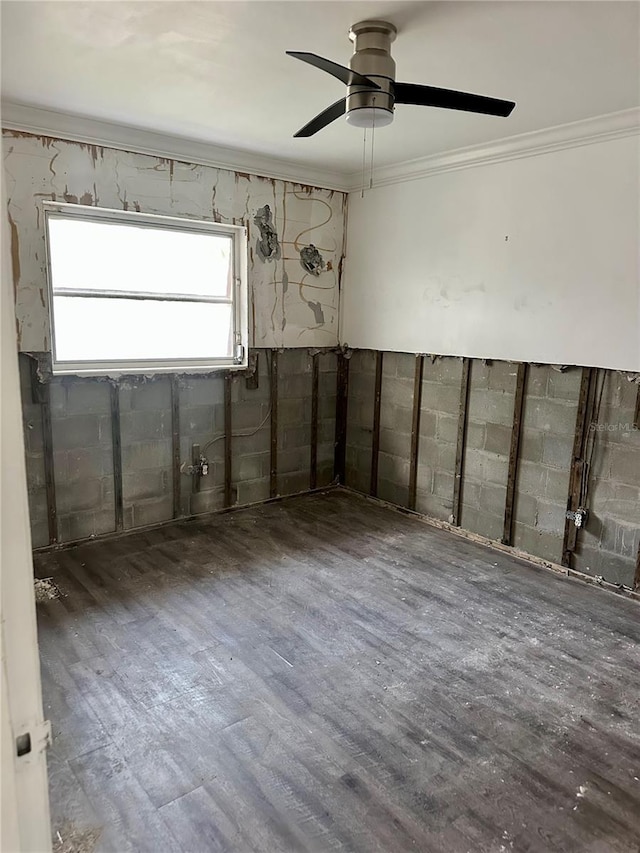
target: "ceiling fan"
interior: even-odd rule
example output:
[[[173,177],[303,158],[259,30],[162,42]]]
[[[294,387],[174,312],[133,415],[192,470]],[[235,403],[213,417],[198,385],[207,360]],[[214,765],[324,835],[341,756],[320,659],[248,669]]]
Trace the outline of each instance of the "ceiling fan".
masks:
[[[332,75],[347,85],[347,95],[327,108],[294,134],[295,137],[310,137],[344,114],[350,125],[368,128],[387,125],[392,122],[395,103],[444,108],[504,117],[509,116],[515,106],[515,102],[447,89],[395,81],[395,63],[389,50],[398,32],[394,25],[385,21],[370,20],[354,24],[349,31],[349,39],[354,42],[354,53],[347,68],[310,52],[286,51],[288,55],[314,66]]]

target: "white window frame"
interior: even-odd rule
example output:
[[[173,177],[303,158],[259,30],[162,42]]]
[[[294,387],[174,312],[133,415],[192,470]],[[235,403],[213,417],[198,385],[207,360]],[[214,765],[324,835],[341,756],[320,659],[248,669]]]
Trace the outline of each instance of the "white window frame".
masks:
[[[43,201],[49,313],[49,324],[51,339],[52,369],[55,375],[109,375],[151,373],[197,373],[246,368],[248,357],[248,285],[247,232],[244,226],[223,224],[211,221],[119,210],[74,204]],[[231,237],[233,246],[232,269],[233,290],[231,298],[233,322],[233,357],[142,360],[90,360],[78,362],[60,361],[56,359],[55,328],[53,306],[53,287],[49,238],[49,221],[53,218],[76,218],[94,222],[132,224],[194,233],[217,234]],[[87,297],[111,297],[198,302],[229,302],[229,298],[215,297],[195,297],[155,293],[147,295],[131,291],[92,291],[87,291]]]

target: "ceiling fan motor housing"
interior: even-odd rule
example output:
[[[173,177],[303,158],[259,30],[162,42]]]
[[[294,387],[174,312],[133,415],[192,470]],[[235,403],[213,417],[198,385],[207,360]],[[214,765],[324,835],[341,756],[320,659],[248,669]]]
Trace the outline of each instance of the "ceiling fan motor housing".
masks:
[[[352,123],[358,124],[356,112],[362,110],[376,110],[376,124],[389,124],[393,119],[394,102],[395,102],[393,85],[395,81],[396,67],[390,52],[391,44],[395,39],[398,30],[390,23],[375,20],[359,22],[349,29],[349,39],[354,42],[354,52],[348,65],[351,70],[369,78],[379,85],[381,89],[373,90],[355,84],[348,86],[346,105],[347,122],[352,117]],[[380,114],[379,110],[386,111]]]

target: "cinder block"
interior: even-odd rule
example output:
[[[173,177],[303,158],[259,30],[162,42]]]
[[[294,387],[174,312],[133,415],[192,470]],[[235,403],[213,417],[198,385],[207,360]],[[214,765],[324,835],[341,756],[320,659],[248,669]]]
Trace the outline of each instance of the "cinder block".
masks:
[[[454,486],[454,474],[444,471],[436,470],[434,473],[434,488],[433,490],[435,495],[451,500],[451,506],[452,506]]]
[[[561,372],[552,368],[549,370],[547,388],[548,397],[560,399],[577,403],[580,388],[582,369],[570,367]]]
[[[462,504],[465,506],[478,508],[480,505],[480,497],[481,485],[466,478],[465,478],[462,485],[461,492]]]
[[[66,408],[68,414],[108,413],[110,409],[110,383],[104,380],[94,380],[73,378],[67,385],[67,395]]]
[[[384,408],[396,406],[403,407],[411,411],[413,407],[413,384],[412,380],[393,377],[383,379],[381,391],[381,403]]]
[[[270,482],[268,479],[258,480],[237,483],[237,500],[238,504],[243,505],[254,503],[268,499],[270,495]]]
[[[46,520],[42,521],[31,519],[31,547],[33,548],[46,547],[49,543],[49,535],[48,524]]]
[[[469,420],[467,424],[465,442],[467,447],[479,450],[485,448],[486,437],[485,424],[477,421],[478,420]]]
[[[83,512],[76,512],[72,514],[59,517],[59,531],[61,542],[67,542],[87,538],[114,531],[115,527],[115,514],[112,506],[99,511]]]
[[[408,379],[413,381],[415,375],[416,365],[416,355],[409,353],[398,353],[396,364],[396,376],[400,379]]]
[[[304,398],[310,400],[311,394],[311,379],[310,374],[289,374],[287,375],[279,376],[278,385],[278,397],[282,399],[296,399]]]
[[[56,478],[71,483],[75,483],[94,478],[112,477],[114,465],[111,447],[107,451],[97,447],[95,450],[83,449],[76,449],[65,452],[64,468],[58,466],[58,462],[56,460]]]
[[[171,442],[164,440],[145,441],[133,442],[122,447],[122,461],[124,472],[156,468],[170,468],[172,463]]]
[[[522,493],[535,496],[543,495],[545,492],[548,469],[536,463],[521,460],[518,468],[517,487],[518,493]]]
[[[319,354],[319,368],[321,375],[322,373],[335,374],[337,371],[337,354],[332,352],[323,352]]]
[[[500,424],[490,423],[486,423],[486,434],[484,447],[487,451],[509,456],[512,431],[511,427]]]
[[[452,511],[452,497],[444,498],[430,493],[417,490],[416,497],[416,507],[417,511],[427,516],[449,522]]]
[[[565,525],[565,517],[566,505],[556,504],[542,500],[538,500],[536,526],[539,530],[550,533],[554,533],[561,537],[563,536]]]
[[[172,481],[169,470],[153,470],[123,474],[123,499],[125,503],[132,503],[136,501],[168,495],[172,487]]]
[[[527,494],[521,493],[516,493],[514,501],[514,511],[513,516],[515,521],[520,523],[528,527],[534,528],[536,523],[537,505],[537,498]]]
[[[410,454],[410,435],[397,432],[391,429],[382,429],[380,435],[380,451],[402,458],[408,459]]]
[[[496,424],[503,424],[510,427],[513,419],[513,397],[512,393],[472,388],[469,397],[469,407],[470,417],[479,422],[490,422]]]
[[[484,510],[463,505],[460,518],[461,527],[467,530],[492,539],[499,539],[502,534],[502,520],[498,517],[483,511]]]
[[[507,459],[484,451],[467,448],[464,461],[464,476],[482,482],[488,482],[500,484],[505,484],[507,476]]]
[[[86,415],[76,415],[52,420],[53,447],[57,450],[66,450],[78,448],[85,448],[100,445],[100,433],[98,416],[94,414]]]
[[[539,529],[535,529],[516,522],[514,526],[514,543],[515,547],[528,553],[556,563],[560,562],[562,550],[562,536],[549,533]]]
[[[435,437],[436,433],[437,418],[436,413],[428,411],[420,411],[419,428],[419,432],[421,439]]]
[[[568,471],[571,465],[573,442],[573,437],[569,435],[555,435],[549,432],[544,434],[543,443],[543,463],[548,466]]]
[[[456,444],[458,431],[458,416],[449,415],[438,412],[437,416],[436,437],[439,441]]]
[[[278,440],[278,447],[283,450],[297,448],[309,448],[311,435],[310,432],[310,424],[301,424],[297,426],[289,426],[279,431]]]
[[[547,386],[550,369],[545,365],[529,365],[527,381],[525,392],[525,398],[543,398],[547,396]]]
[[[428,383],[440,385],[451,385],[457,387],[459,392],[462,373],[462,360],[454,357],[441,357],[432,362],[430,358],[425,358],[423,373],[423,379]]]
[[[250,431],[258,427],[267,418],[266,425],[270,425],[270,414],[269,405],[263,402],[241,402],[232,407],[232,432],[245,431]],[[304,406],[300,403],[297,407],[292,404],[291,408],[297,408],[298,412],[298,417],[295,421],[300,422],[304,415]],[[281,421],[283,425],[291,423],[291,419],[285,418]],[[278,419],[280,422],[280,406],[278,408]]]
[[[308,478],[310,461],[308,448],[295,448],[278,452],[278,474],[281,475],[294,473],[303,471]]]
[[[269,453],[259,453],[261,454],[244,455],[240,458],[234,461],[233,471],[234,475],[234,481],[243,481],[258,480],[270,477],[270,457]]]
[[[634,485],[640,485],[640,448],[625,447],[612,445],[610,448],[610,477],[623,484]]]
[[[52,417],[63,417],[66,413],[67,389],[67,384],[62,378],[52,378],[49,383],[49,401]]]
[[[422,464],[418,464],[416,474],[416,488],[422,492],[432,494],[433,486],[434,468],[428,465]]]
[[[394,481],[389,481],[381,476],[378,481],[378,497],[383,500],[387,501],[396,505],[406,507],[408,502],[408,486],[400,484]]]
[[[133,410],[120,413],[120,421],[121,436],[123,444],[131,441],[158,438],[170,438],[172,429],[170,411],[163,412],[154,410],[144,411]]]
[[[213,436],[217,430],[217,426],[215,422],[214,406],[180,407],[180,432],[182,436],[190,437],[204,435],[209,435]]]
[[[217,487],[217,488],[205,490],[191,494],[189,498],[189,509],[191,514],[195,515],[212,512],[224,508],[224,488]]]
[[[409,478],[409,461],[380,451],[378,459],[378,470],[380,479],[386,480],[391,483],[408,484]]]
[[[161,377],[131,386],[131,408],[136,409],[143,409],[147,410],[152,409],[170,411],[171,405],[171,389],[169,377]],[[180,389],[180,398],[182,398],[182,389]]]
[[[574,435],[577,411],[574,404],[556,400],[526,398],[524,410],[524,424],[529,427],[558,435]]]
[[[548,468],[543,494],[549,501],[560,503],[566,503],[568,495],[569,481],[569,469]]]
[[[506,497],[506,487],[494,484],[487,483],[483,483],[480,490],[479,507],[488,513],[503,519],[504,517]]]
[[[224,379],[222,374],[216,374],[209,377],[186,377],[181,380],[179,393],[180,397],[180,407],[189,408],[203,406],[222,405],[224,401]],[[242,384],[239,380],[234,380],[234,387],[236,392]]]
[[[278,492],[282,495],[286,495],[295,494],[306,491],[310,488],[310,481],[309,470],[305,471],[300,471],[284,473],[278,477]]]
[[[173,501],[170,495],[139,502],[133,507],[133,527],[141,527],[169,520],[173,517]]]
[[[517,374],[517,363],[501,361],[494,361],[489,368],[488,389],[504,391],[512,395],[515,393],[516,380]]]
[[[60,515],[78,512],[85,510],[100,509],[103,495],[102,482],[99,478],[72,483],[56,483],[56,502],[57,510]]]
[[[540,462],[542,459],[543,445],[543,432],[526,427],[523,427],[520,438],[519,453],[520,459],[532,462]]]
[[[437,460],[436,464],[438,468],[442,470],[454,472],[455,468],[456,450],[455,445],[445,444],[440,444],[438,447]]]
[[[295,425],[301,422],[310,422],[311,416],[311,399],[308,397],[302,400],[296,399],[278,399],[278,427],[286,425]]]
[[[441,384],[426,380],[424,379],[422,393],[422,405],[423,409],[451,414],[457,417],[460,405],[460,390],[459,386]]]

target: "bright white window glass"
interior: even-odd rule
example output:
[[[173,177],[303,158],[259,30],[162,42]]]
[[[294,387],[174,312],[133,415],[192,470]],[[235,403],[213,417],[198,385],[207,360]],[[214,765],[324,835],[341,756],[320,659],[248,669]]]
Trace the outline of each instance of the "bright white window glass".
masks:
[[[232,304],[165,301],[95,297],[89,298],[58,296],[54,294],[53,305],[56,342],[56,360],[61,362],[132,361],[222,358],[231,358],[233,337]]]
[[[138,292],[223,297],[231,298],[233,245],[231,236],[115,222],[98,222],[84,219],[49,217],[49,248],[53,291],[59,288]]]

